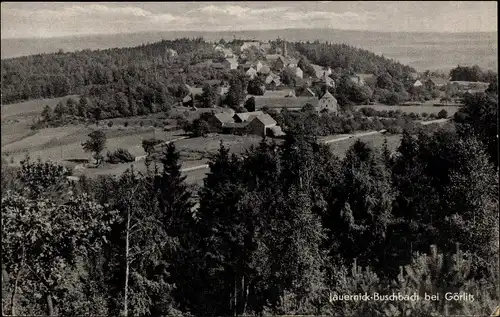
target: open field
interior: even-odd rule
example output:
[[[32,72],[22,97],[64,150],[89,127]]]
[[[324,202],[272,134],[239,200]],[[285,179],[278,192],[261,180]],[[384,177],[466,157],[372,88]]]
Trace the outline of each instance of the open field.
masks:
[[[48,99],[39,99],[23,102],[12,104],[3,105],[0,107],[1,111],[1,121],[18,119],[21,117],[37,116],[40,115],[44,107],[48,105],[53,109],[60,101],[64,102],[70,98],[77,99],[79,95],[70,95],[70,96]]]
[[[43,160],[59,161],[76,160],[86,159],[90,157],[90,153],[84,153],[81,144],[88,138],[87,135],[95,129],[95,126],[72,125],[63,127],[40,129],[33,134],[25,136],[6,144],[2,143],[2,154],[13,159],[14,164],[18,164],[28,153],[32,159],[39,158]],[[180,132],[168,132],[148,127],[141,128],[135,127],[126,128],[120,127],[114,127],[110,128],[106,126],[101,128],[107,136],[107,142],[105,152],[123,148],[129,150],[133,155],[138,156],[145,155],[141,143],[143,139],[151,138],[154,136],[159,139],[166,140],[177,138]],[[6,134],[5,139],[13,138],[17,134]],[[2,140],[4,140],[4,132],[2,129]]]
[[[206,137],[192,138],[181,140],[175,142],[176,147],[180,152],[182,163],[182,168],[188,168],[206,164],[211,154],[215,154],[219,149],[221,140],[227,148],[229,148],[231,153],[241,154],[252,145],[257,145],[262,140],[259,136],[254,136],[218,135],[214,134]],[[98,168],[87,168],[75,172],[75,175],[119,175],[129,168],[133,165],[135,169],[142,172],[146,171],[146,166],[143,160],[124,164],[104,164]],[[197,182],[208,172],[208,168],[203,170],[195,170],[184,173],[188,176],[188,182]]]
[[[381,149],[383,145],[385,137],[387,139],[389,151],[395,151],[400,144],[401,139],[402,135],[380,134],[373,134],[360,137],[355,137],[347,139],[337,142],[330,143],[329,145],[332,150],[334,154],[340,158],[344,157],[347,150],[359,139],[362,141],[367,143],[376,149]]]
[[[400,110],[406,113],[412,113],[410,112],[419,113],[423,113],[425,112],[429,114],[434,113],[436,114],[443,109],[447,111],[449,116],[452,116],[457,111],[459,107],[455,106],[434,106],[431,104],[426,104],[418,106],[412,106],[414,105],[409,106],[397,105],[392,106],[379,104],[373,105],[359,105],[354,107],[358,110],[362,108],[372,108],[378,111],[382,111],[384,110],[388,111],[393,110],[393,111]]]

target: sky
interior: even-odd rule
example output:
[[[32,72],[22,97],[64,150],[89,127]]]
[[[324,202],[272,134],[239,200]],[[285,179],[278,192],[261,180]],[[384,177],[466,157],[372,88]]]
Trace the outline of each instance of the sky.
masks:
[[[154,31],[233,31],[296,28],[327,28],[347,30],[364,30],[386,32],[497,32],[497,1],[334,1],[272,1],[268,2],[248,1],[237,2],[43,2],[1,2],[1,38],[43,38],[78,35],[132,33]]]

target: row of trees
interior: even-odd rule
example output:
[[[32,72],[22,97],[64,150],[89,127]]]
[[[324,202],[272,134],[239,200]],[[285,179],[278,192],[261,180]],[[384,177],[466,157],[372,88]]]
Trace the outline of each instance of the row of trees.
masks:
[[[143,174],[130,170],[118,178],[81,179],[78,184],[68,185],[63,167],[42,163],[25,162],[13,178],[2,177],[2,231],[3,310],[14,314],[83,315],[172,315],[186,313],[197,315],[290,314],[397,316],[410,312],[417,315],[448,314],[489,314],[498,300],[498,252],[498,177],[483,144],[474,136],[447,128],[415,135],[405,133],[395,154],[385,146],[379,151],[358,140],[340,160],[304,130],[289,134],[281,146],[264,141],[241,156],[232,155],[223,144],[209,163],[210,169],[202,188],[195,193],[180,172],[179,154],[171,143],[165,150],[161,164]],[[440,301],[357,302],[333,300],[335,295],[360,293],[441,293]],[[474,295],[475,301],[446,301],[445,292],[466,292]],[[460,122],[456,129],[466,128]]]

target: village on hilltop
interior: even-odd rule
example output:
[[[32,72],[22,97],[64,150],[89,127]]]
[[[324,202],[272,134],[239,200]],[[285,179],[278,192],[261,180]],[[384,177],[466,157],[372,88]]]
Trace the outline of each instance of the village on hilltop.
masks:
[[[311,69],[306,70],[297,57],[289,55],[286,41],[282,41],[282,45],[273,49],[268,41],[253,41],[244,41],[234,51],[231,46],[224,43],[212,44],[215,51],[220,53],[221,57],[218,61],[204,61],[199,65],[208,66],[214,69],[227,71],[238,70],[244,73],[248,81],[255,81],[259,78],[257,89],[250,89],[247,84],[245,100],[241,103],[240,109],[249,99],[253,99],[255,111],[248,112],[243,116],[233,109],[222,106],[230,88],[229,80],[213,79],[205,80],[202,86],[192,86],[185,84],[187,93],[179,105],[195,110],[199,107],[207,107],[202,105],[203,86],[208,85],[215,93],[217,101],[213,106],[212,117],[207,121],[210,125],[210,131],[222,133],[243,133],[261,135],[282,136],[284,133],[271,116],[262,112],[262,109],[277,109],[299,110],[309,103],[318,113],[327,112],[335,114],[339,112],[338,101],[331,92],[335,91],[337,83],[331,76],[333,72],[330,67],[313,64],[305,65]],[[479,82],[452,81],[448,78],[433,76],[431,74],[414,72],[409,75],[414,90],[442,90],[440,96],[443,102],[453,102],[453,100],[447,100],[443,92],[447,86],[458,91],[473,93],[478,92],[485,92],[489,83]],[[354,73],[348,77],[349,83],[359,87],[366,86],[368,81],[377,81],[376,76],[372,74]],[[171,49],[167,49],[170,57],[174,57],[178,54]]]

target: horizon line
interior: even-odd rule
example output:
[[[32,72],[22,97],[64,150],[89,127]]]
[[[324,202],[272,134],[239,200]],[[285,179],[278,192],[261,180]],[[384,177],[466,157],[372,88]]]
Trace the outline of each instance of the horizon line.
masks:
[[[345,29],[321,27],[317,28],[311,27],[313,28],[289,28],[267,29],[226,30],[217,30],[213,31],[201,30],[160,30],[138,31],[129,32],[107,33],[93,33],[81,34],[65,35],[41,37],[2,37],[1,40],[43,40],[63,38],[98,36],[130,35],[137,35],[151,33],[167,33],[182,32],[186,33],[191,32],[216,33],[227,33],[250,32],[262,32],[296,30],[328,30],[332,31],[355,32],[380,33],[387,34],[393,33],[412,34],[481,34],[498,33],[498,31],[476,31],[460,32],[438,31],[431,31],[427,32],[417,31],[383,31],[373,30],[351,29]]]

